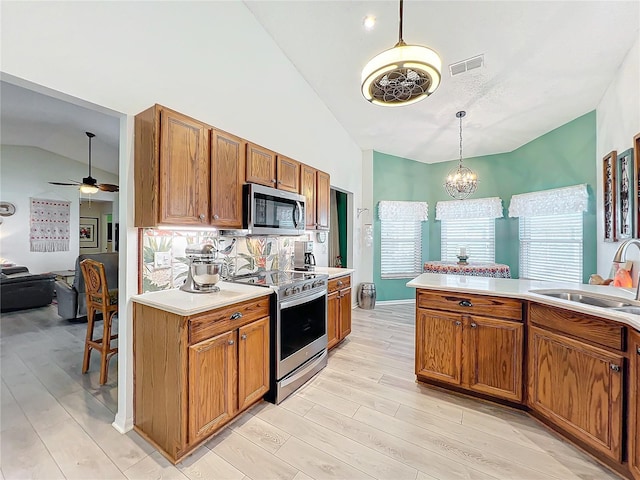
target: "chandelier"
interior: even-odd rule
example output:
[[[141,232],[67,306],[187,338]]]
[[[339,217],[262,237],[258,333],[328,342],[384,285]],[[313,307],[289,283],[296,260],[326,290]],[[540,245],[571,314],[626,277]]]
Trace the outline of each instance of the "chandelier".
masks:
[[[460,111],[456,113],[456,117],[460,119],[459,138],[460,138],[459,149],[459,162],[457,167],[449,171],[444,186],[448,194],[455,199],[464,200],[476,191],[478,181],[476,173],[463,165],[462,149],[463,145],[462,138],[462,118],[466,115],[466,111]]]
[[[403,25],[403,0],[400,0],[399,40],[394,47],[382,52],[369,61],[362,71],[361,82],[361,90],[364,97],[370,102],[378,105],[389,106],[402,106],[417,102],[432,94],[439,86],[441,78],[441,60],[438,54],[430,48],[417,45],[407,45],[402,39]]]

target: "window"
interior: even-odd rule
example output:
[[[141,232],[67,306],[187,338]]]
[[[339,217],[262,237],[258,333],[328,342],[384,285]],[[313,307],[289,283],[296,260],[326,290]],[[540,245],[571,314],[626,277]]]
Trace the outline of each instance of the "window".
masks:
[[[583,213],[576,213],[546,216],[520,217],[519,225],[520,251],[519,255],[520,271],[520,278],[544,280],[582,282],[583,274]]]
[[[410,220],[381,220],[381,278],[403,278],[414,277],[422,273],[422,227],[420,221]]]
[[[386,201],[380,201],[378,207],[378,214],[381,221],[381,278],[412,278],[422,273],[422,222],[428,220],[428,204],[424,202]]]
[[[443,219],[441,225],[441,261],[458,261],[457,256],[462,245],[466,248],[466,252],[470,260],[474,262],[488,262],[493,263],[495,260],[495,218],[468,218],[466,219]]]

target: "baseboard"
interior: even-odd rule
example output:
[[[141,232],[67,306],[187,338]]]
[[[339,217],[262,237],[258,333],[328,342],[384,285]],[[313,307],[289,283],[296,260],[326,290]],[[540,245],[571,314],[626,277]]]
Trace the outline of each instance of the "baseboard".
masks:
[[[114,422],[112,422],[112,426],[120,433],[124,434],[133,429],[133,418],[121,418],[117,413]]]
[[[382,305],[387,306],[385,305],[404,304],[415,304],[415,299],[400,299],[402,300],[397,300],[377,301],[376,304],[378,305]]]

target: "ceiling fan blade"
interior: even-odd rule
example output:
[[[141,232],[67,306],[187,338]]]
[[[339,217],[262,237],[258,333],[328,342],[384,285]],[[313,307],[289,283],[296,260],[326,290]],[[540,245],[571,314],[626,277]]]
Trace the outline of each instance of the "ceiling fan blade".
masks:
[[[57,182],[48,182],[49,184],[65,186],[74,186],[81,185],[81,183],[80,182],[70,181],[75,183]]]
[[[119,191],[119,187],[118,185],[110,184],[100,184],[98,185],[97,185],[100,190],[108,192],[117,192]]]

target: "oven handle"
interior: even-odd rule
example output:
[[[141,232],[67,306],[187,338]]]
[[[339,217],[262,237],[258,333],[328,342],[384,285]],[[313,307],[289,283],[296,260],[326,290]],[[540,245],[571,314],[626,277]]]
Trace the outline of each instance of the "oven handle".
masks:
[[[324,360],[327,355],[327,351],[325,349],[316,359],[312,361],[301,370],[294,372],[290,377],[283,379],[280,383],[280,388],[286,387],[288,385],[298,380],[306,375],[311,371],[319,364]]]
[[[297,299],[289,301],[281,301],[279,305],[281,310],[299,305],[318,299],[327,294],[327,290],[325,289],[312,295],[307,296]]]

